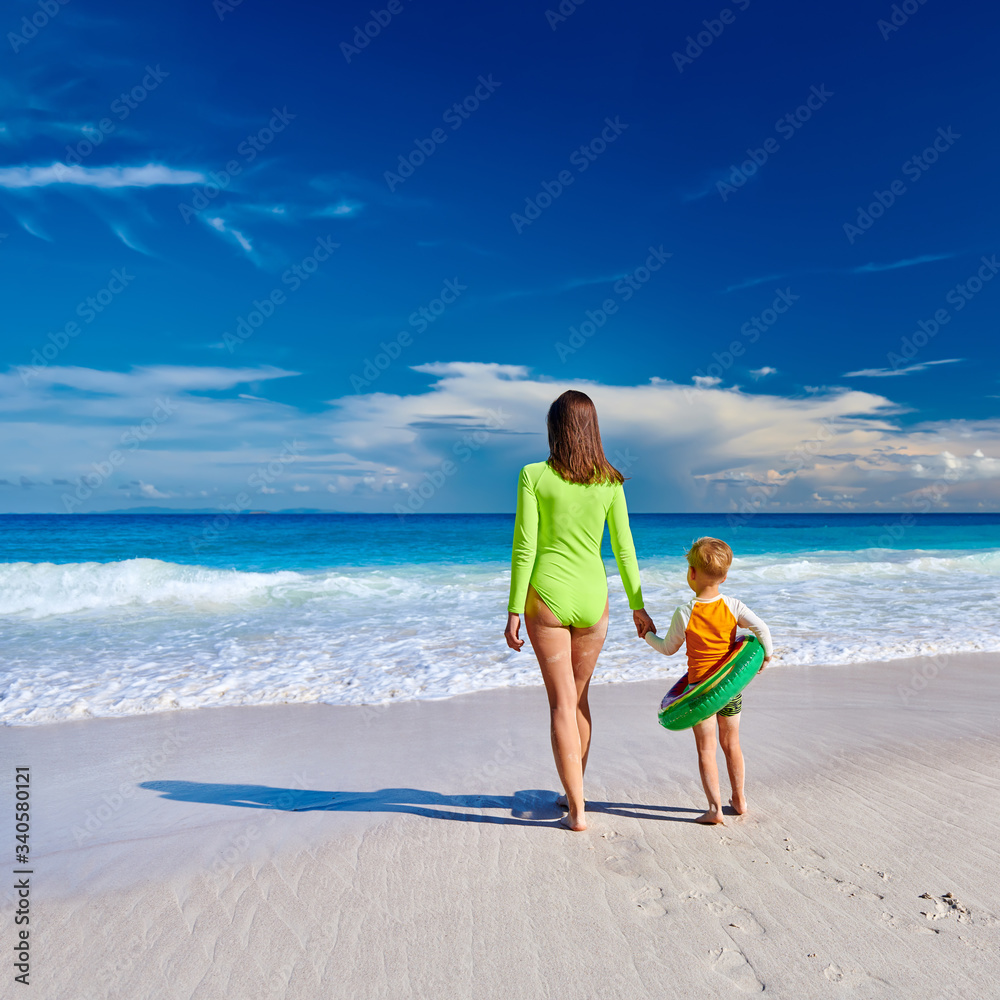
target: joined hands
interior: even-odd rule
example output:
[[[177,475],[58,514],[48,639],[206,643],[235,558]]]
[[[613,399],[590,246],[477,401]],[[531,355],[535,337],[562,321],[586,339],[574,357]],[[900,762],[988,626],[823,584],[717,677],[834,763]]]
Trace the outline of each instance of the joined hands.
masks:
[[[648,631],[655,634],[656,630],[655,626],[651,618],[644,609],[637,609],[633,611],[633,620],[637,630],[637,636],[642,639]]]

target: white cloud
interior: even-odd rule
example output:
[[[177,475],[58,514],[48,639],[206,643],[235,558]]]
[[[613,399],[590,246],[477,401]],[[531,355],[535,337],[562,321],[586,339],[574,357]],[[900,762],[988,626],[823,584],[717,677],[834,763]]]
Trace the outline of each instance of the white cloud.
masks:
[[[933,366],[948,364],[959,363],[965,360],[960,358],[934,360],[915,364],[899,368],[870,368],[844,373],[842,377],[894,377],[923,371]]]
[[[811,274],[845,273],[850,274],[866,274],[905,268],[953,258],[957,254],[951,253],[926,255],[884,263],[871,262],[861,265],[846,268],[830,267],[808,267],[793,271],[746,279],[725,288],[724,293],[745,289],[767,282],[783,280],[788,278]]]
[[[887,263],[876,263],[872,262],[852,268],[852,273],[869,273],[911,267],[926,263],[944,260],[954,257],[954,253],[926,255],[913,258],[899,260]]]
[[[70,184],[102,188],[145,187],[163,185],[187,185],[205,182],[205,176],[197,171],[175,169],[159,164],[150,163],[139,167],[130,167],[67,165],[55,161],[51,166],[24,166],[0,168],[0,187],[16,189],[48,186],[54,184]]]
[[[17,220],[24,230],[31,235],[51,243],[52,239],[36,221],[20,215]]]
[[[341,413],[333,429],[335,445],[358,458],[379,459],[398,470],[398,479],[417,486],[478,428],[488,454],[460,486],[462,465],[449,488],[451,505],[442,497],[439,509],[463,509],[459,496],[475,510],[508,509],[512,471],[522,463],[546,457],[544,418],[549,403],[564,389],[574,387],[588,392],[597,404],[607,451],[628,464],[630,498],[639,510],[735,510],[761,484],[773,486],[767,507],[814,509],[813,493],[823,497],[821,506],[899,509],[943,467],[940,457],[945,451],[968,457],[974,449],[1000,453],[1000,421],[946,422],[903,428],[896,421],[902,409],[885,396],[840,388],[818,389],[805,398],[794,399],[716,387],[695,388],[657,380],[647,385],[619,386],[535,378],[519,366],[440,362],[415,368],[436,378],[427,391],[408,396],[373,394],[333,400]],[[947,490],[952,503],[997,505],[996,496],[964,480],[964,466]],[[975,476],[984,479],[995,474],[988,460],[977,460]],[[504,416],[500,429],[486,430],[491,413]],[[927,470],[917,475],[911,466],[922,460]]]
[[[229,236],[245,251],[249,254],[252,254],[254,249],[249,239],[240,231],[230,226],[220,217],[205,217],[204,221],[212,228],[221,234]]]
[[[884,395],[838,388],[820,389],[800,399],[712,386],[699,388],[658,379],[632,386],[537,377],[523,366],[454,362],[414,366],[430,384],[407,395],[379,392],[340,396],[306,410],[255,396],[259,383],[297,374],[274,367],[148,366],[121,372],[49,366],[24,383],[15,370],[0,376],[0,461],[10,482],[31,481],[32,490],[3,487],[0,504],[40,510],[59,509],[66,486],[43,485],[61,479],[73,482],[103,466],[116,448],[124,457],[84,509],[120,507],[121,482],[145,484],[176,504],[226,503],[243,492],[260,493],[260,482],[280,493],[337,494],[337,509],[389,511],[429,482],[438,482],[423,510],[512,510],[517,468],[546,456],[545,414],[552,400],[567,388],[581,388],[596,400],[608,456],[629,476],[629,501],[634,510],[741,510],[749,502],[767,509],[900,509],[928,491],[955,508],[998,507],[1000,421],[946,421],[901,425],[901,408]],[[279,457],[295,441],[294,463]],[[270,466],[278,475],[255,476]]]
[[[1000,478],[1000,459],[987,456],[977,447],[970,455],[962,456],[945,450],[936,455],[927,456],[914,465],[914,473],[919,479],[944,481],[951,480],[966,482],[994,481]]]
[[[29,396],[33,387],[47,387],[55,385],[76,389],[89,394],[97,393],[126,399],[133,398],[147,399],[157,392],[189,392],[203,390],[223,390],[242,384],[298,375],[299,373],[268,365],[250,368],[232,368],[208,366],[135,366],[128,373],[73,366],[50,366],[31,370],[24,380],[15,370],[0,375],[0,399],[14,403]]]
[[[764,366],[758,369],[752,370],[748,373],[755,379],[759,379],[773,374],[777,374],[778,370],[771,366]]]
[[[148,256],[153,255],[134,239],[123,226],[112,226],[112,230],[122,243],[131,249]]]
[[[699,376],[695,375],[692,379],[693,384],[700,389],[705,389],[714,387],[720,385],[722,381],[721,377],[709,376]]]
[[[318,210],[312,214],[316,217],[324,217],[347,218],[358,214],[364,206],[362,202],[346,198],[334,204],[328,205],[323,208]]]
[[[724,289],[724,293],[740,290],[745,288],[754,287],[763,283],[782,280],[790,276],[788,273],[779,273],[760,277],[747,279],[729,286]]]

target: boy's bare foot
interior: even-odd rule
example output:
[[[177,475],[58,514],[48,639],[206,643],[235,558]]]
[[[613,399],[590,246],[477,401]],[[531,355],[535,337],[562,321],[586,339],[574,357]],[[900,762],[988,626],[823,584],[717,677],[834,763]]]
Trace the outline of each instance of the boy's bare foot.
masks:
[[[581,832],[587,830],[587,825],[584,816],[580,816],[575,819],[570,815],[560,818],[559,823],[568,829],[575,832]]]
[[[696,818],[695,822],[708,825],[724,824],[724,819],[721,812],[713,806],[704,813]]]
[[[738,815],[744,815],[747,811],[747,805],[745,795],[742,794],[738,795],[734,794],[729,800],[729,804]]]

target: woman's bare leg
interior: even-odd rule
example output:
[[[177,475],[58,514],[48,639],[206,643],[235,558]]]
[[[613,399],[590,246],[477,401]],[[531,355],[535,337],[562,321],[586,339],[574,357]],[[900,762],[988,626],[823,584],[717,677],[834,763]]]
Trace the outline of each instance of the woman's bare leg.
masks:
[[[704,790],[709,803],[709,810],[696,818],[696,822],[707,824],[716,824],[724,822],[722,811],[720,787],[716,755],[717,746],[716,737],[716,717],[714,715],[693,726],[698,755],[699,771]]]
[[[572,830],[586,830],[583,774],[585,754],[589,747],[589,707],[586,703],[587,688],[604,636],[594,651],[596,628],[574,630],[562,625],[533,588],[529,588],[525,609],[525,624],[542,673],[550,706],[551,740],[557,771],[566,793],[569,815],[564,822]],[[584,742],[580,722],[583,716],[586,735]],[[574,638],[573,631],[584,633]],[[581,710],[581,696],[585,706]]]
[[[582,755],[581,760],[583,774],[586,769],[590,746],[592,725],[589,703],[589,685],[607,634],[609,609],[607,602],[603,614],[596,624],[586,628],[570,627],[573,674],[577,691],[577,723],[580,734]]]

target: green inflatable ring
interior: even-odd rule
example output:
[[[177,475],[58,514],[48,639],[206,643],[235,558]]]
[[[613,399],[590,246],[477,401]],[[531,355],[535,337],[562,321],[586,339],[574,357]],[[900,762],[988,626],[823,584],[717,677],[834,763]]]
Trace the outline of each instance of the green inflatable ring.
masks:
[[[746,687],[758,672],[764,659],[764,650],[759,640],[753,635],[740,637],[729,657],[707,678],[686,692],[687,675],[681,678],[662,699],[659,714],[659,724],[670,730],[676,731],[690,728],[715,714]]]

